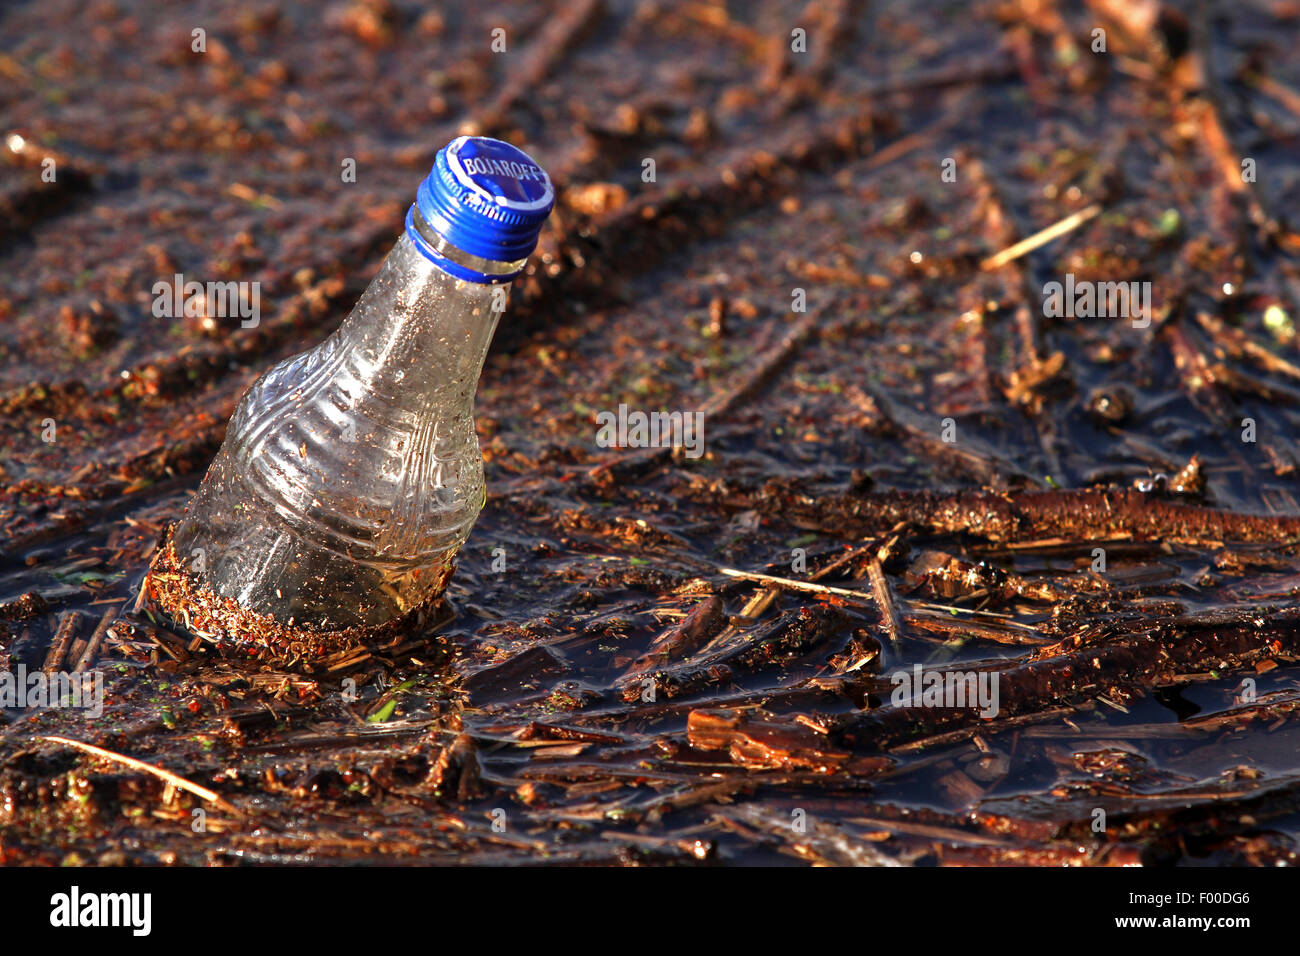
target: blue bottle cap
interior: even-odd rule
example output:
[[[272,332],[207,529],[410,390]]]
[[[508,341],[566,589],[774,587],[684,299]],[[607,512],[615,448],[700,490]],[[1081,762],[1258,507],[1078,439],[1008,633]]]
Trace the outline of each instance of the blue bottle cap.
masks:
[[[406,216],[407,233],[420,252],[450,273],[470,281],[489,283],[507,282],[519,273],[524,261],[536,246],[539,233],[554,204],[554,190],[548,174],[526,153],[503,141],[485,137],[460,136],[438,152],[433,169],[418,188],[416,202]],[[462,261],[466,256],[495,263],[520,263],[519,267],[505,273],[481,271],[479,263]]]

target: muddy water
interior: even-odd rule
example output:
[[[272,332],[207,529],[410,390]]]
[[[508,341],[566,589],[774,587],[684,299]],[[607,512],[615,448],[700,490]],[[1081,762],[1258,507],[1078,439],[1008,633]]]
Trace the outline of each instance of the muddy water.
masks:
[[[761,4],[743,17],[622,2],[460,13],[339,4],[324,19],[214,5],[204,55],[192,54],[189,19],[143,3],[93,9],[83,31],[55,31],[59,2],[8,9],[0,21],[1,117],[25,145],[0,151],[0,529],[4,669],[86,666],[105,678],[104,712],[7,707],[0,746],[4,861],[343,862],[1275,863],[1295,856],[1296,733],[1295,517],[1296,237],[1281,218],[1300,174],[1289,142],[1300,75],[1287,12],[1231,11],[1212,28],[1189,13],[1145,34],[1098,8],[972,13],[958,4]],[[381,261],[437,145],[468,124],[528,145],[562,186],[561,207],[490,355],[477,400],[490,494],[449,592],[458,616],[439,631],[455,657],[412,651],[306,674],[224,657],[132,609],[160,530],[177,517],[215,452],[237,395],[262,371],[334,329]],[[704,458],[598,446],[595,415],[619,407],[706,412]],[[156,315],[152,288],[179,272],[192,279],[261,282],[262,320]],[[897,702],[897,675],[929,671],[998,676],[998,716]],[[1074,282],[1150,282],[1148,315],[1045,316],[1044,288]],[[227,802],[169,788],[154,775],[41,737],[81,739],[176,773]],[[1001,266],[987,258],[1076,213],[1082,223]],[[498,16],[509,21],[509,53],[487,47]],[[999,488],[1014,514],[960,492]],[[794,26],[808,30],[808,53],[789,51]],[[1089,48],[1095,25],[1107,28],[1107,54]],[[1174,480],[1195,455],[1200,481]],[[952,497],[887,499],[888,490]]]

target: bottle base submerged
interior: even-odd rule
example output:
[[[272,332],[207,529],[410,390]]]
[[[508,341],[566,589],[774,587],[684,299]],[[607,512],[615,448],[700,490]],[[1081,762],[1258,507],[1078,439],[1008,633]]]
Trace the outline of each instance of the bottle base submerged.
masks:
[[[393,656],[442,642],[432,634],[455,616],[442,592],[454,569],[454,553],[448,553],[441,568],[431,569],[431,592],[439,596],[379,625],[360,624],[337,629],[324,629],[310,624],[286,623],[268,614],[253,611],[229,597],[223,597],[202,584],[187,562],[181,560],[175,550],[174,527],[169,527],[151,563],[145,583],[146,598],[175,623],[217,649],[224,656],[240,656],[292,668],[339,670],[374,656]]]

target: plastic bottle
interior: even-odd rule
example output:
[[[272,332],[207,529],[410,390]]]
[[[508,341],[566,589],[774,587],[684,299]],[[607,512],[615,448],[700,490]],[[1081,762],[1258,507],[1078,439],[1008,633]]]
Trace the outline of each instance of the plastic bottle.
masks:
[[[512,145],[482,137],[460,137],[440,151],[407,216],[405,230],[345,322],[323,343],[268,370],[242,397],[223,444],[172,538],[175,555],[189,566],[196,584],[280,623],[329,630],[382,624],[440,597],[456,556],[487,498],[482,460],[472,415],[478,377],[507,297],[508,283],[520,272],[555,201],[551,181],[539,165]]]

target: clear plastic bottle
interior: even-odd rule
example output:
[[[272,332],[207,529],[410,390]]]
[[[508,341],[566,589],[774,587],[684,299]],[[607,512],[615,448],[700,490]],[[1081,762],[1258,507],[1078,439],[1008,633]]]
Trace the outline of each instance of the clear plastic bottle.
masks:
[[[554,201],[551,182],[539,165],[511,145],[482,137],[460,137],[441,151],[407,216],[406,229],[349,316],[325,342],[268,370],[242,397],[217,457],[172,537],[174,551],[202,587],[280,622],[328,630],[380,625],[432,601],[443,592],[456,553],[468,535],[487,497],[472,403],[480,372],[512,279],[522,268]]]

